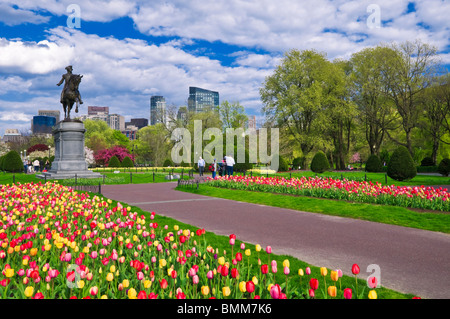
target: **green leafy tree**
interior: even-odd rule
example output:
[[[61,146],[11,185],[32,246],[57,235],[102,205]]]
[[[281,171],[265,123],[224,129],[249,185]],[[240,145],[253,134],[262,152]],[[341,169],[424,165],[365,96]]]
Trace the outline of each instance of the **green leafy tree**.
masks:
[[[405,146],[399,146],[394,152],[391,157],[389,161],[387,171],[387,175],[393,179],[398,181],[409,180],[415,177],[417,173],[417,170],[413,160],[408,150]]]
[[[122,166],[120,161],[119,161],[118,157],[114,155],[114,156],[111,157],[108,163],[108,167],[117,168]]]
[[[446,176],[448,176],[450,173],[450,160],[449,158],[446,158],[442,159],[438,166],[438,171],[441,175]]]
[[[375,154],[371,154],[373,155],[370,155],[367,161],[365,166],[365,170],[368,172],[381,172],[382,170],[382,164],[380,158]]]
[[[126,156],[123,160],[121,164],[122,167],[134,167],[134,163],[133,162],[130,158],[131,157]]]
[[[243,127],[248,119],[247,115],[245,113],[245,108],[238,102],[233,102],[231,103],[227,101],[223,101],[218,109],[219,113],[223,126],[224,132],[226,128],[236,128]]]
[[[23,163],[18,152],[17,152],[13,150],[4,155],[3,162],[3,170],[11,172],[22,172],[24,169]]]
[[[316,153],[311,162],[311,170],[316,173],[322,173],[328,170],[330,167],[328,160],[326,156],[323,152],[320,151]]]

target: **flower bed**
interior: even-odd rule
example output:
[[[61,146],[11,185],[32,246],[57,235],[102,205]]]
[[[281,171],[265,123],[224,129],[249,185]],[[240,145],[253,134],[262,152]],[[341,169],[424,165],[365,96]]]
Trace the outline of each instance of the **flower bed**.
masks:
[[[208,180],[211,186],[243,190],[307,196],[331,199],[345,200],[368,203],[399,206],[442,211],[450,211],[450,194],[446,189],[420,186],[409,187],[407,186],[384,186],[379,183],[375,183],[363,181],[342,180],[330,178],[312,177],[305,177],[288,179],[279,177],[234,176],[232,177],[218,177],[214,180],[210,178]]]
[[[189,230],[159,225],[154,211],[147,217],[133,212],[130,208],[100,197],[76,192],[65,186],[49,183],[5,185],[0,187],[0,298],[31,298],[35,299],[52,298],[129,298],[133,299],[186,298],[313,298],[319,296],[327,298],[352,298],[363,297],[376,298],[376,279],[373,280],[369,294],[362,292],[358,295],[358,282],[351,288],[341,287],[342,272],[338,270],[330,271],[322,267],[315,277],[309,267],[291,272],[289,260],[285,260],[282,265],[285,281],[275,282],[277,262],[271,258],[272,249],[269,245],[264,251],[258,244],[254,251],[246,248],[244,242],[237,248],[235,235],[228,236],[232,255],[223,254],[208,244],[205,229]],[[258,264],[249,262],[252,254],[257,255]]]

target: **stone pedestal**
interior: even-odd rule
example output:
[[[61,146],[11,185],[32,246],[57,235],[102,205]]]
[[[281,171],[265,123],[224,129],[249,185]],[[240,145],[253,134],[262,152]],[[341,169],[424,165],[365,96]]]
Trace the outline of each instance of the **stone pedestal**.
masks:
[[[78,178],[99,178],[103,175],[88,170],[88,166],[85,159],[84,146],[84,138],[85,130],[84,125],[81,121],[71,120],[64,120],[58,123],[57,123],[53,130],[53,134],[55,143],[55,158],[52,164],[51,168],[48,172],[37,175],[38,178],[49,179],[65,179],[77,177]]]

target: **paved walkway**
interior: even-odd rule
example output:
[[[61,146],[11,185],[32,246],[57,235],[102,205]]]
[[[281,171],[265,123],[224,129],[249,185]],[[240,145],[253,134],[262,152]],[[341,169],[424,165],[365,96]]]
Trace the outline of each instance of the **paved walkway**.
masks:
[[[352,263],[357,263],[361,269],[360,278],[364,279],[373,274],[373,270],[365,271],[369,265],[375,264],[380,267],[380,284],[393,290],[414,294],[423,298],[450,299],[450,236],[445,234],[371,222],[342,218],[215,198],[175,191],[176,183],[145,184],[111,185],[102,186],[102,192],[106,197],[139,207],[146,211],[154,211],[158,214],[225,236],[234,233],[240,240],[265,247],[271,245],[274,253],[290,255],[316,266],[332,269],[342,269],[345,274],[350,275]]]

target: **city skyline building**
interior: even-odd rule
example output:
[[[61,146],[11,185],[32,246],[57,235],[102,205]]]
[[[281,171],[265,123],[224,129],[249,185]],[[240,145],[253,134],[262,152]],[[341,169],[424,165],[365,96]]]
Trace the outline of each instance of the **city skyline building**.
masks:
[[[162,123],[166,122],[166,101],[164,97],[165,96],[151,96],[150,101],[150,125],[154,125],[158,123]]]
[[[39,116],[34,116],[31,123],[31,128],[32,134],[52,134],[52,130],[53,126],[55,126],[57,122],[57,120],[55,116],[51,116],[37,115]]]
[[[219,92],[196,87],[189,87],[188,110],[191,112],[199,113],[213,108],[219,107]]]
[[[58,110],[38,110],[38,116],[50,116],[55,117],[57,124],[60,120],[60,116],[61,112]]]

